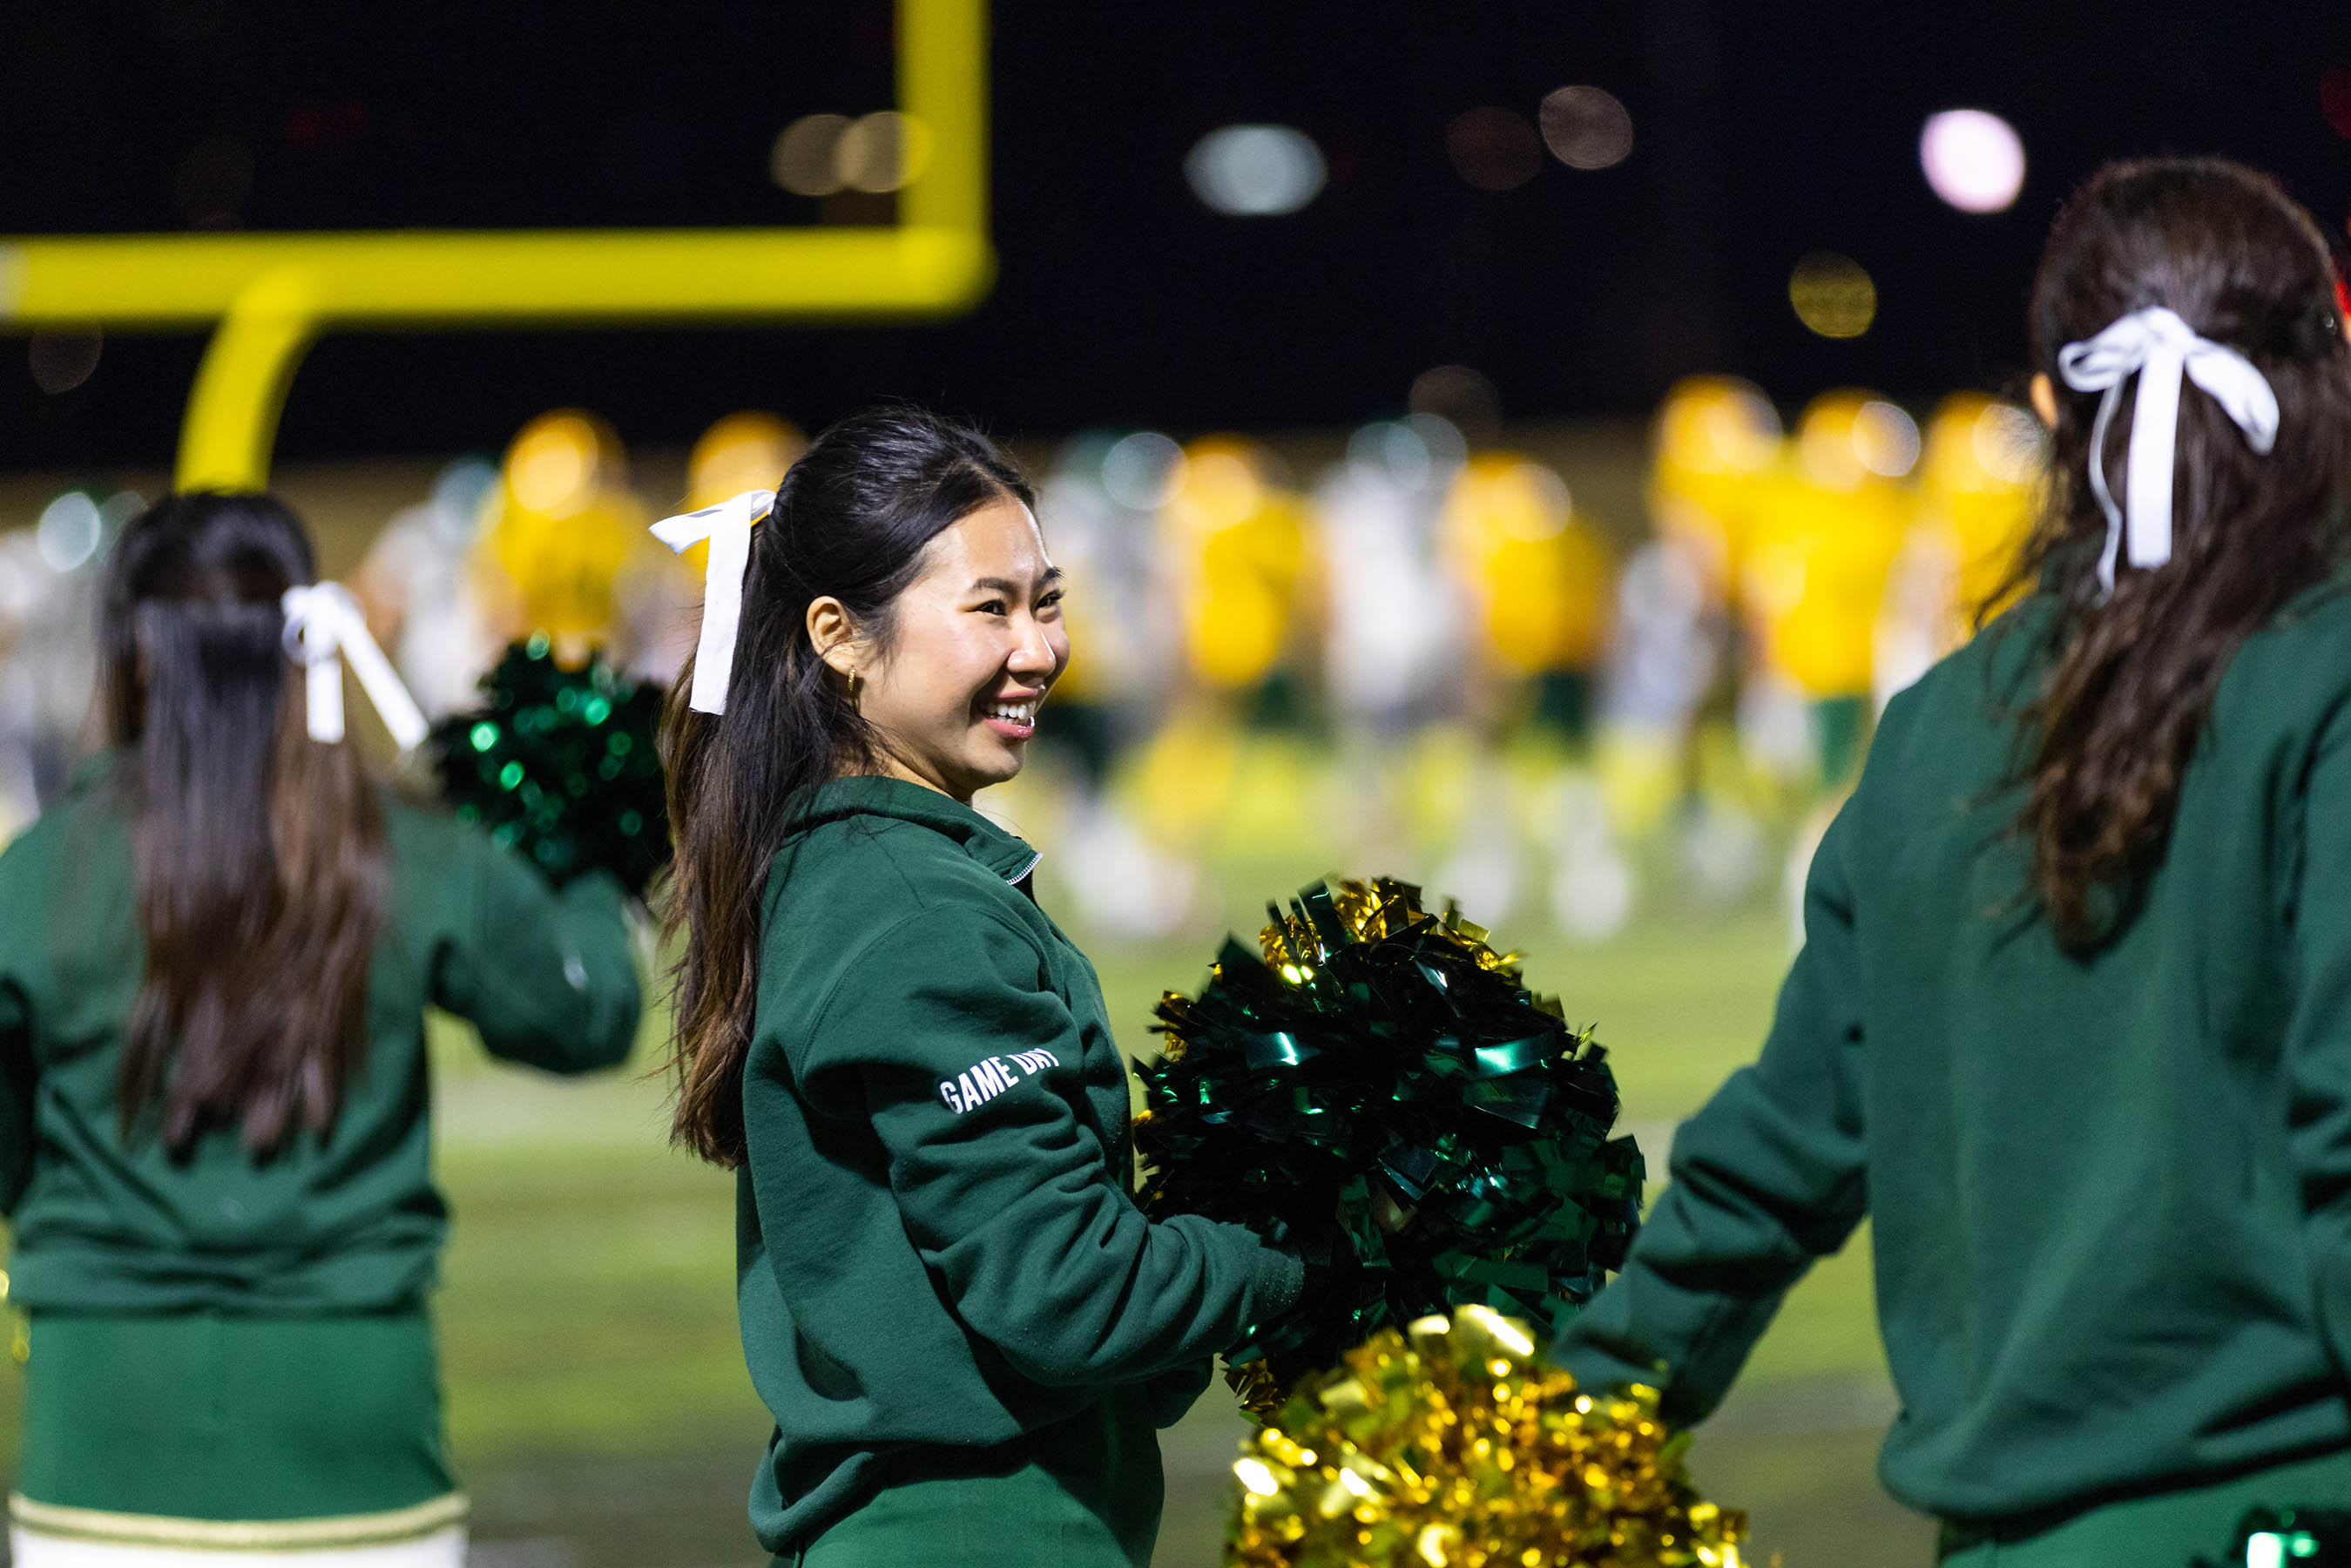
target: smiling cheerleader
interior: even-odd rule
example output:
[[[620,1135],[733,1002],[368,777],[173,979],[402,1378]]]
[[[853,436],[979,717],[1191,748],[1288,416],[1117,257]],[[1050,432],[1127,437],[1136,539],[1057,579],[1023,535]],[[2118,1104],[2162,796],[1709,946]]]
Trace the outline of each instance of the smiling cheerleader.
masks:
[[[1020,475],[978,434],[909,407],[853,415],[823,433],[778,485],[655,527],[674,549],[710,543],[700,646],[673,691],[664,739],[678,850],[671,920],[684,944],[676,993],[679,1143],[738,1174],[738,1302],[751,1376],[778,1424],[752,1487],[751,1514],[761,1542],[785,1564],[1148,1564],[1163,1488],[1156,1437],[1206,1386],[1211,1354],[1296,1299],[1303,1265],[1240,1228],[1188,1217],[1150,1222],[1134,1203],[1125,1071],[1092,967],[1032,899],[1037,852],[972,809],[973,795],[1019,772],[1044,699],[1069,660],[1059,585]]]

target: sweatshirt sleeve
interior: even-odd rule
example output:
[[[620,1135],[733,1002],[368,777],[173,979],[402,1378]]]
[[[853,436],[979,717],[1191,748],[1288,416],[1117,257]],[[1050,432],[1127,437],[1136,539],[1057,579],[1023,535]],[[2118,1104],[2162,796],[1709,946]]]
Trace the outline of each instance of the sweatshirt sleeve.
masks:
[[[1804,903],[1806,941],[1783,986],[1761,1060],[1733,1075],[1698,1114],[1677,1130],[1670,1161],[1671,1183],[1642,1227],[1619,1275],[1570,1322],[1552,1353],[1585,1386],[1613,1387],[1637,1381],[1661,1389],[1665,1414],[1678,1424],[1699,1420],[1715,1408],[1789,1289],[1817,1258],[1837,1250],[1866,1212],[1861,987],[1845,856],[1849,852],[1847,810],[1832,825],[1813,862]]]
[[[1214,1380],[1214,1365],[1210,1358],[1203,1357],[1144,1381],[1142,1386],[1144,1397],[1155,1427],[1164,1429],[1176,1424],[1194,1406]]]
[[[2321,731],[2304,779],[2302,851],[2292,918],[2292,994],[2283,1046],[2289,1152],[2300,1184],[2306,1249],[2321,1326],[2337,1366],[2351,1365],[2351,881],[2342,872],[2351,862],[2351,709],[2343,709]]]
[[[618,882],[604,872],[590,872],[557,891],[516,856],[485,838],[459,829],[453,841],[461,864],[448,871],[469,879],[468,895],[452,922],[436,956],[432,993],[435,1003],[474,1022],[493,1055],[568,1074],[616,1064],[627,1058],[641,1016],[640,984],[625,918],[625,896]]]
[[[24,991],[13,977],[0,971],[0,1215],[13,1216],[33,1171],[36,1071],[32,1051],[32,1019]]]
[[[818,1019],[798,1071],[827,1101],[859,1094],[889,1159],[889,1180],[910,1238],[959,1318],[1030,1379],[1052,1386],[1134,1383],[1196,1363],[1232,1343],[1247,1324],[1287,1309],[1301,1289],[1302,1265],[1242,1228],[1188,1215],[1152,1222],[1137,1207],[1075,1108],[1085,1103],[1080,1030],[1062,998],[1047,985],[1042,955],[1009,925],[964,905],[921,912],[896,925],[851,965]]]

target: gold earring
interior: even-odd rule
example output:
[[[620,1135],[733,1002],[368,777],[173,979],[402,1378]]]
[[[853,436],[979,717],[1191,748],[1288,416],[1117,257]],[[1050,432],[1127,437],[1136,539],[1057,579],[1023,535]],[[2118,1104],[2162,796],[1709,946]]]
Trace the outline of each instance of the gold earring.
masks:
[[[852,669],[847,674],[847,694],[850,700],[853,703],[856,697],[859,677],[856,670]]]

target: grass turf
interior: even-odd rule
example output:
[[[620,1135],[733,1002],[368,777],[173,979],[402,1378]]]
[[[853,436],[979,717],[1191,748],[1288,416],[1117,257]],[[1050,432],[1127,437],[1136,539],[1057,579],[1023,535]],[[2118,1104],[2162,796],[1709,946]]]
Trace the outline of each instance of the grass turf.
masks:
[[[653,1019],[630,1068],[587,1082],[564,1082],[488,1063],[463,1024],[438,1019],[434,1030],[439,1171],[456,1214],[439,1303],[451,1444],[481,1506],[476,1523],[495,1563],[499,1537],[540,1540],[530,1561],[579,1567],[696,1568],[758,1560],[741,1521],[741,1497],[769,1425],[746,1378],[735,1330],[732,1179],[668,1150]],[[1597,947],[1539,941],[1525,952],[1530,983],[1561,996],[1573,1020],[1597,1022],[1625,1093],[1625,1123],[1651,1145],[1759,1046],[1789,946],[1784,924],[1765,913],[1644,924]],[[1887,1539],[1865,1463],[1874,1442],[1844,1416],[1807,1433],[1770,1414],[1776,1387],[1804,1409],[1805,1390],[1878,1387],[1885,1375],[1872,1317],[1865,1246],[1855,1244],[1798,1286],[1750,1364],[1743,1396],[1764,1416],[1698,1448],[1700,1480],[1719,1473],[1723,1503],[1757,1510],[1761,1542],[1832,1546],[1840,1563],[1868,1563],[1851,1542]],[[1169,1513],[1162,1563],[1212,1563],[1235,1421],[1219,1389],[1169,1438]],[[1096,953],[1115,1023],[1128,1049],[1150,1049],[1149,1011],[1163,988],[1193,987],[1209,946],[1194,940]],[[13,1451],[17,1378],[0,1377],[0,1439]],[[1921,1561],[1907,1535],[1884,1561]]]

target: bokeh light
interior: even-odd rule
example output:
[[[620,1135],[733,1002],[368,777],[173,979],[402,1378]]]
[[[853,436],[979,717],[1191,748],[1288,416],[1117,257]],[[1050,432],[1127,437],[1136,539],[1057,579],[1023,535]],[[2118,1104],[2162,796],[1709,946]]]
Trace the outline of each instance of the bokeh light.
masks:
[[[892,110],[867,114],[853,120],[841,114],[820,113],[800,117],[778,134],[770,152],[769,171],[776,185],[798,196],[824,197],[845,190],[878,195],[900,190],[919,177],[930,158],[933,143],[929,128],[917,119]]]
[[[834,147],[834,172],[842,187],[868,193],[884,193],[900,190],[920,175],[931,153],[931,135],[923,121],[896,111],[882,111],[862,117],[843,129]]]
[[[1926,178],[1938,196],[1959,211],[1980,214],[2002,211],[2013,204],[2021,191],[2026,170],[2024,149],[2017,131],[2001,117],[1980,110],[1952,110],[1928,117],[1920,136],[1919,157]]]
[[[1378,421],[1362,426],[1350,435],[1346,457],[1350,467],[1380,475],[1409,491],[1426,491],[1443,483],[1468,455],[1459,432],[1439,414],[1422,413],[1396,421]]]
[[[852,122],[840,114],[821,113],[805,116],[792,122],[778,136],[770,154],[770,173],[775,184],[791,193],[807,197],[832,194],[842,187],[836,162],[836,150]]]
[[[1140,511],[1155,510],[1166,503],[1180,478],[1185,459],[1182,448],[1173,439],[1157,432],[1145,431],[1131,434],[1113,444],[1102,459],[1101,482],[1104,493],[1123,507]]]
[[[1922,443],[1917,423],[1899,405],[1864,392],[1847,390],[1823,393],[1810,405],[1800,422],[1796,445],[1800,469],[1812,483],[1842,492],[1869,483],[1872,478],[1893,479],[1907,476],[1918,463]]]
[[[94,372],[99,361],[103,341],[101,332],[95,329],[86,330],[44,329],[32,332],[27,348],[27,363],[32,379],[42,392],[54,396],[71,392],[85,383]]]
[[[1196,142],[1185,161],[1185,173],[1196,196],[1212,210],[1228,215],[1266,216],[1287,214],[1305,207],[1322,189],[1328,174],[1323,154],[1310,137],[1294,127],[1267,124],[1229,125],[1208,132]]]
[[[1855,419],[1852,441],[1862,466],[1880,477],[1896,478],[1907,476],[1917,464],[1922,442],[1917,423],[1905,410],[1888,402],[1875,400],[1864,403]]]
[[[1498,193],[1514,189],[1532,180],[1542,167],[1542,143],[1531,123],[1510,109],[1489,105],[1465,110],[1448,123],[1445,139],[1448,158],[1461,179],[1477,189]]]
[[[1596,170],[1613,166],[1628,157],[1634,142],[1631,115],[1620,100],[1601,88],[1586,85],[1562,87],[1544,97],[1540,112],[1541,140],[1562,163],[1580,170]]]
[[[2328,67],[2322,72],[2319,84],[2319,107],[2323,119],[2339,135],[2351,140],[2351,63],[2337,63]]]
[[[82,491],[68,491],[56,497],[39,515],[36,530],[37,549],[44,564],[57,573],[70,572],[89,561],[96,553],[103,535],[103,520],[99,504]]]
[[[1475,368],[1457,363],[1432,367],[1415,378],[1408,394],[1408,405],[1416,414],[1432,414],[1447,422],[1472,444],[1485,444],[1495,436],[1501,422],[1501,397],[1492,380]]]
[[[1789,298],[1797,317],[1807,329],[1823,337],[1843,340],[1859,337],[1869,330],[1877,310],[1876,288],[1869,274],[1854,259],[1835,252],[1815,252],[1803,256],[1793,268],[1789,284]]]

